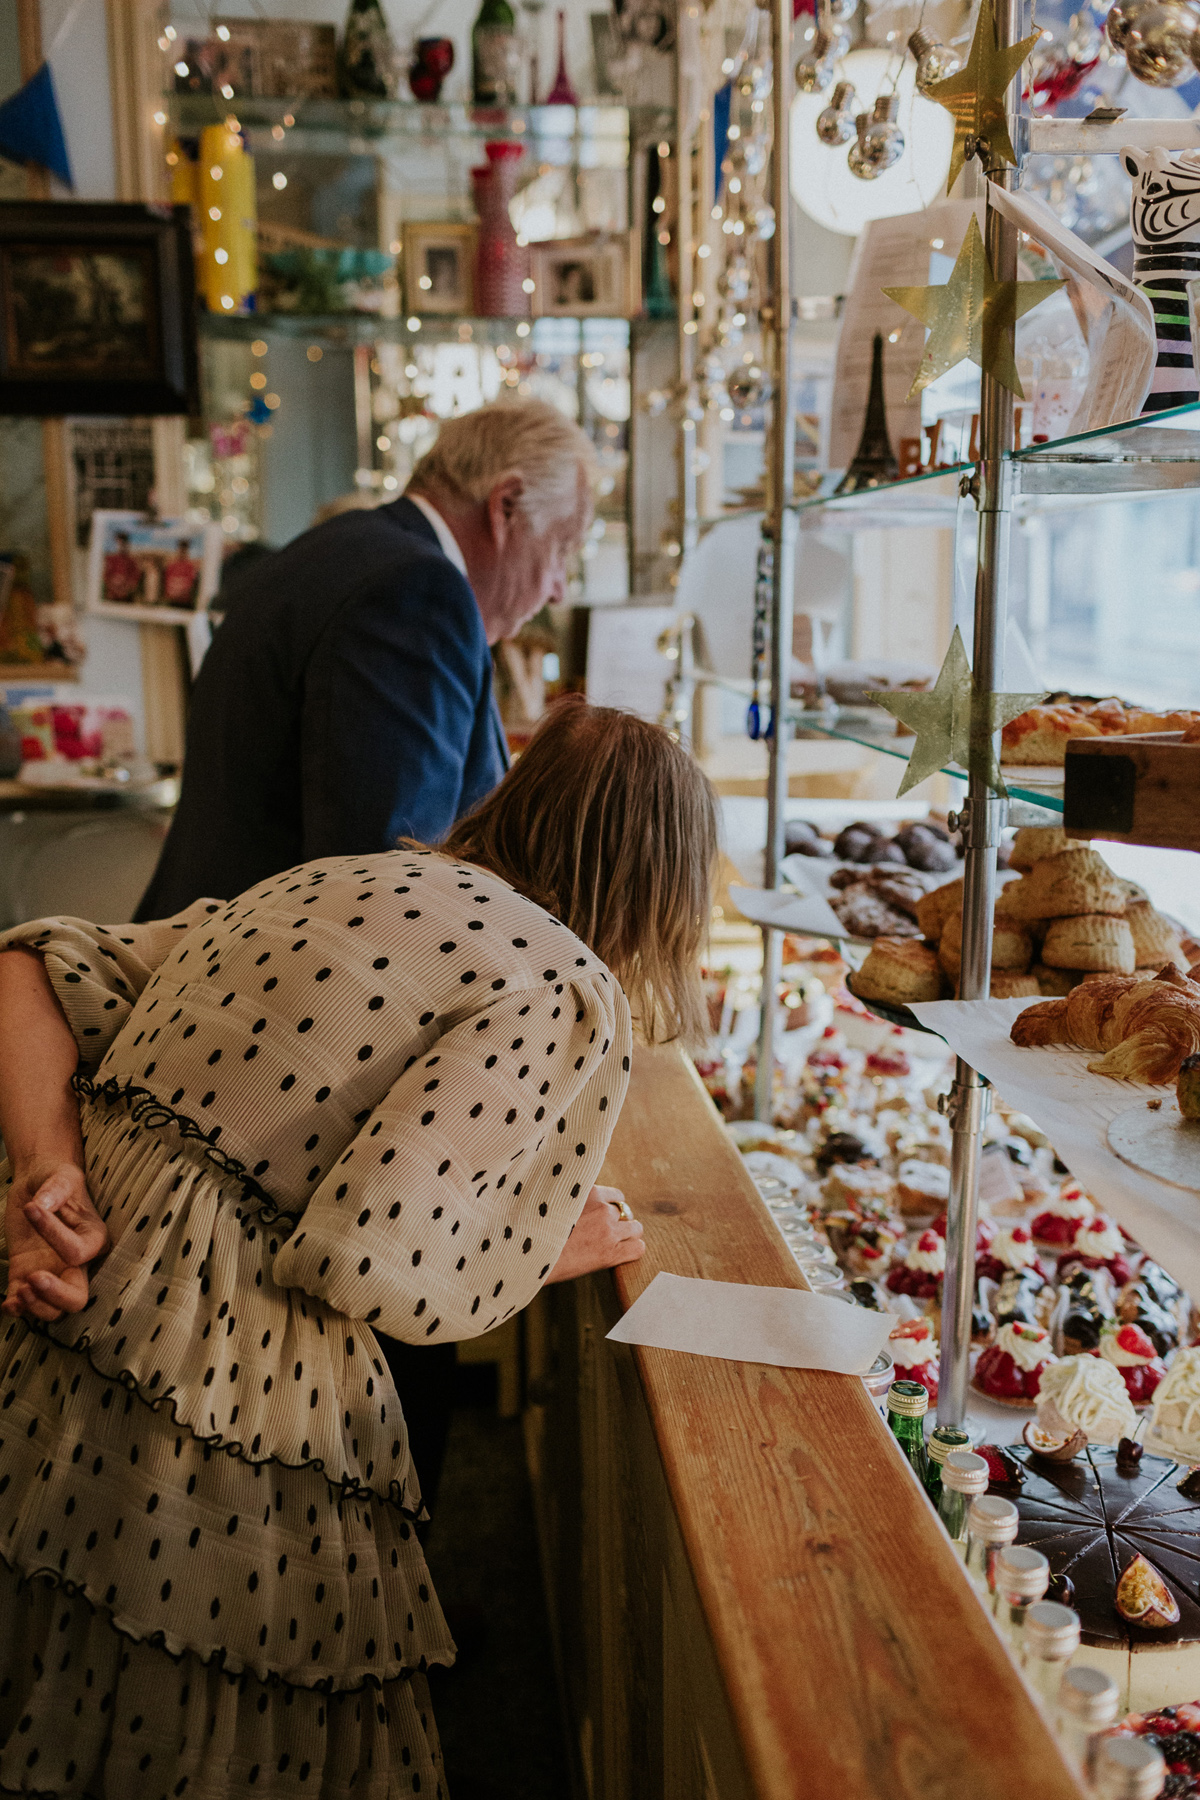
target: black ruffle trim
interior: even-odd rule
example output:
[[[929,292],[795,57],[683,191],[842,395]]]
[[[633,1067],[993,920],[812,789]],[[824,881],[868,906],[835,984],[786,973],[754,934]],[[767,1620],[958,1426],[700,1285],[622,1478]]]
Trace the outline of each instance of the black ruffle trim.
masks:
[[[103,1617],[114,1634],[124,1641],[158,1650],[178,1667],[190,1658],[203,1667],[218,1669],[231,1684],[244,1681],[287,1694],[295,1692],[321,1693],[329,1697],[353,1696],[368,1689],[377,1690],[417,1674],[427,1674],[429,1666],[423,1655],[417,1664],[407,1666],[391,1676],[366,1675],[353,1686],[336,1687],[332,1676],[309,1684],[292,1683],[274,1672],[261,1677],[250,1667],[232,1671],[224,1667],[228,1652],[222,1648],[205,1657],[192,1648],[177,1652],[167,1648],[164,1634],[158,1631],[138,1636],[117,1624],[109,1609],[93,1601],[78,1584],[66,1579],[57,1571],[46,1568],[27,1573],[14,1566],[5,1553],[0,1549],[0,1561],[16,1579],[18,1587],[40,1581],[86,1604],[93,1616]]]
[[[132,1121],[150,1130],[174,1126],[181,1139],[201,1145],[203,1154],[219,1172],[238,1182],[246,1195],[257,1201],[257,1216],[267,1223],[284,1220],[294,1225],[301,1216],[301,1211],[281,1207],[248,1171],[243,1163],[219,1147],[215,1140],[221,1127],[206,1133],[198,1122],[161,1101],[152,1091],[129,1082],[123,1084],[114,1077],[99,1084],[78,1073],[72,1077],[72,1087],[77,1096],[110,1105],[126,1104]]]
[[[347,1474],[335,1478],[328,1473],[322,1458],[312,1457],[293,1463],[275,1455],[253,1456],[239,1440],[229,1441],[220,1432],[207,1436],[179,1416],[175,1400],[169,1394],[149,1396],[130,1370],[107,1371],[97,1364],[90,1339],[85,1334],[74,1343],[64,1343],[54,1335],[49,1322],[23,1317],[20,1321],[32,1332],[47,1339],[65,1353],[82,1355],[99,1379],[123,1387],[153,1412],[168,1408],[173,1423],[204,1447],[230,1455],[252,1467],[274,1466],[294,1472],[312,1471],[322,1475],[330,1489],[336,1492],[339,1503],[350,1499],[364,1504],[381,1503],[394,1507],[407,1520],[415,1524],[429,1523],[430,1516],[423,1500],[416,1509],[404,1501],[405,1484],[391,1480],[386,1491],[377,1490]]]

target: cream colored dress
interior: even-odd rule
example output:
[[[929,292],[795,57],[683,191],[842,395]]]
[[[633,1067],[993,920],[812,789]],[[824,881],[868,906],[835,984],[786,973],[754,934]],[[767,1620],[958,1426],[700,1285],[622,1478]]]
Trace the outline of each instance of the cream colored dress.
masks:
[[[454,1655],[412,1524],[423,1514],[401,1410],[370,1326],[415,1345],[475,1337],[527,1305],[557,1259],[599,1170],[627,1084],[631,1038],[628,1006],[613,976],[571,932],[499,880],[430,853],[398,852],[306,864],[229,903],[200,902],[169,922],[110,928],[47,918],[0,939],[39,948],[80,1047],[79,1091],[89,1185],[113,1239],[83,1312],[44,1327],[0,1316],[0,1791],[132,1800],[313,1796],[374,1800],[444,1791],[423,1670]]]

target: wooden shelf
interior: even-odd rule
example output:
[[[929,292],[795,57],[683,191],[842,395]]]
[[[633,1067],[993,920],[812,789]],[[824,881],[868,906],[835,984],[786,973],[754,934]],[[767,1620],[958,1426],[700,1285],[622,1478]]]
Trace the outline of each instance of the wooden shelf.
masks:
[[[1115,841],[1150,846],[1200,850],[1200,743],[1184,744],[1182,733],[1155,733],[1069,742],[1066,751],[1062,824],[1068,836]]]

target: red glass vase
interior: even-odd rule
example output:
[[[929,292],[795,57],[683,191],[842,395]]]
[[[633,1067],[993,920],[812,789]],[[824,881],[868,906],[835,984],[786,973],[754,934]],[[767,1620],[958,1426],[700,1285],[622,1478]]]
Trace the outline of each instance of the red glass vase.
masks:
[[[484,144],[489,163],[472,171],[474,201],[479,219],[476,271],[476,304],[479,314],[486,317],[522,317],[529,313],[529,297],[522,285],[529,275],[529,252],[518,244],[508,207],[514,194],[523,147],[510,141],[492,141]]]

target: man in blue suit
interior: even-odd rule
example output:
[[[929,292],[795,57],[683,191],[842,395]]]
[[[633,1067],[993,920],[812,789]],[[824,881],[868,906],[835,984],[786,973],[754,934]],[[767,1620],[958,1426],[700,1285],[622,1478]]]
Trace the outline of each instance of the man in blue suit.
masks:
[[[434,448],[418,463],[405,496],[377,510],[342,512],[251,567],[234,588],[192,694],[182,797],[138,918],[168,917],[203,895],[229,899],[282,870],[315,857],[383,851],[404,836],[434,843],[500,779],[509,759],[492,689],[490,647],[565,593],[566,561],[582,540],[590,518],[591,446],[584,433],[548,404],[530,401],[493,405],[443,424]]]

